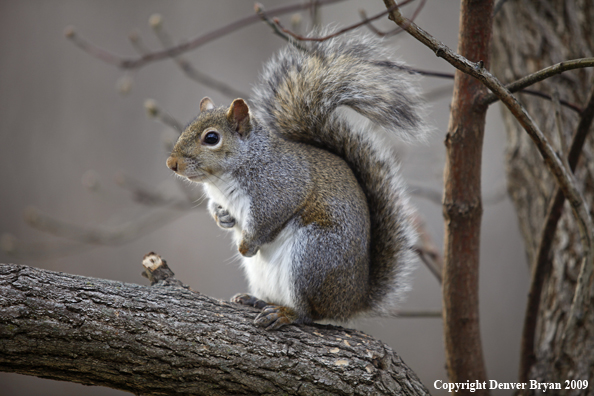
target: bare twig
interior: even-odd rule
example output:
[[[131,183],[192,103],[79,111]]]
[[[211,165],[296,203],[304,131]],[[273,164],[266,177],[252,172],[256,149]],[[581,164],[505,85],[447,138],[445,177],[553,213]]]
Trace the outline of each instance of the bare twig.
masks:
[[[36,210],[31,208],[26,211],[26,220],[32,227],[51,234],[67,238],[67,240],[43,242],[22,242],[10,234],[3,234],[0,238],[0,249],[10,256],[30,260],[36,260],[62,257],[83,252],[98,246],[111,246],[125,244],[140,237],[181,217],[186,212],[182,211],[153,211],[137,220],[123,224],[118,227],[84,227],[67,223],[50,217],[40,213]]]
[[[426,199],[435,204],[442,205],[442,201],[443,191],[429,187],[413,184],[409,183],[410,193],[411,195]],[[502,201],[507,195],[506,186],[502,184],[487,194],[483,194],[484,196],[483,201],[485,205],[489,205],[496,204]]]
[[[319,4],[319,0],[309,0],[309,1],[312,5],[310,8],[310,16],[312,23],[313,28],[315,29],[320,27],[321,25],[321,12]]]
[[[443,262],[441,254],[435,245],[424,220],[418,213],[413,219],[415,227],[419,235],[419,242],[414,248],[419,257],[438,281],[441,285],[442,279],[442,274]]]
[[[405,318],[441,318],[442,316],[442,312],[440,311],[401,311],[397,312],[396,317]]]
[[[148,99],[143,103],[149,117],[157,119],[160,122],[176,131],[179,134],[183,133],[184,127],[179,121],[163,110],[159,107],[155,101],[151,99]]]
[[[565,197],[560,188],[556,187],[548,207],[540,236],[540,240],[532,267],[531,281],[523,328],[521,345],[520,368],[519,381],[525,381],[528,377],[528,371],[535,361],[534,342],[542,289],[545,280],[551,271],[552,263],[548,256],[552,246],[558,222],[562,214]],[[594,87],[590,94],[589,100],[583,111],[567,155],[567,161],[572,171],[576,168],[579,157],[594,119]]]
[[[440,205],[442,204],[442,191],[438,189],[430,187],[409,183],[408,186],[410,190],[411,195],[426,199],[431,202]]]
[[[61,241],[25,242],[16,238],[15,236],[9,233],[4,233],[0,238],[0,249],[9,256],[22,260],[42,260],[46,259],[59,258],[89,250],[92,246],[91,245],[70,241]]]
[[[438,41],[429,34],[402,16],[396,7],[390,14],[390,18],[412,35],[459,70],[479,80],[493,92],[506,106],[530,136],[544,159],[545,164],[554,177],[566,198],[569,202],[577,222],[585,257],[582,265],[569,316],[563,335],[563,344],[567,338],[568,333],[577,324],[580,317],[582,317],[587,290],[586,286],[590,280],[594,267],[594,228],[588,207],[570,171],[565,167],[544,135],[524,108],[504,85],[483,67],[481,62],[474,63],[455,53],[442,43]],[[560,63],[525,77],[517,82],[519,89],[572,68],[581,68],[594,66],[594,58],[586,58]],[[387,8],[394,7],[394,0],[384,0]],[[488,104],[484,99],[482,103]]]
[[[283,39],[298,49],[305,52],[308,50],[301,45],[298,41],[283,32],[279,27],[267,14],[264,9],[263,5],[259,3],[255,3],[254,9],[256,13],[260,18],[263,21],[270,26],[275,34]]]
[[[143,55],[148,53],[151,51],[144,44],[138,31],[133,31],[129,34],[128,38],[132,46],[136,51],[138,54]]]
[[[566,161],[567,150],[567,146],[565,136],[563,132],[563,128],[561,112],[561,106],[559,96],[559,94],[556,90],[552,96],[552,100],[555,112],[555,122],[558,136],[559,140],[559,157],[564,161],[564,165],[569,169],[569,165]]]
[[[401,69],[411,73],[417,74],[429,77],[441,78],[446,79],[454,79],[454,73],[447,73],[424,70],[417,69],[404,66],[400,66]],[[530,95],[535,96],[552,101],[552,97],[542,92],[536,90],[523,88],[516,92]],[[568,108],[578,113],[582,112],[581,108],[575,104],[562,99],[558,102],[563,106]],[[494,101],[486,104],[490,104],[496,102],[498,99]],[[507,89],[511,84],[506,86]]]
[[[306,37],[295,33],[283,27],[280,22],[277,18],[273,18],[273,22],[275,23],[282,32],[292,37],[297,40],[302,41],[311,41],[322,42],[332,38],[343,34],[349,31],[357,28],[363,26],[363,25],[380,18],[388,14],[391,10],[386,10],[368,19],[366,19],[360,22],[339,30],[333,33],[323,37]],[[403,6],[415,0],[404,0],[400,6]]]
[[[535,96],[546,99],[550,101],[554,100],[551,96],[539,91],[530,89],[522,89],[516,92],[520,93],[527,94],[534,96]],[[568,102],[566,100],[560,99],[559,102],[562,106],[566,107],[578,113],[579,115],[582,111],[582,109],[574,103]],[[508,87],[507,85],[506,88]]]
[[[404,68],[412,73],[416,73],[422,75],[430,77],[442,78],[447,79],[454,79],[454,73],[445,73],[430,71],[421,70],[410,68]],[[511,92],[517,92],[539,97],[552,101],[552,97],[551,96],[539,91],[531,89],[522,88]],[[581,113],[582,109],[575,104],[562,99],[559,99],[560,104],[578,113]],[[486,100],[486,104],[491,104],[497,101],[497,97],[496,99],[492,101]],[[506,86],[507,89],[514,86],[515,82],[507,85]],[[489,97],[494,94],[488,94],[485,98]]]
[[[414,248],[421,261],[425,264],[428,269],[436,278],[440,284],[442,283],[441,264],[441,256],[434,251],[425,249],[425,248],[418,246]]]
[[[399,33],[403,31],[400,27],[398,27],[392,30],[385,32],[381,31],[374,26],[369,19],[365,10],[362,9],[358,11],[362,20],[368,28],[371,31],[375,34],[380,37],[388,37]]]
[[[306,50],[297,43],[294,39],[305,41],[324,41],[350,30],[360,26],[360,24],[350,26],[330,35],[319,38],[309,38],[295,34],[286,29],[281,26],[277,19],[272,20],[268,17],[259,3],[256,3],[256,11],[260,16],[273,30],[275,34],[302,50]],[[422,76],[449,79],[454,79],[454,73],[439,72],[414,68],[407,66],[399,65],[400,69],[413,74],[418,74]],[[518,92],[540,97],[548,100],[552,100],[551,96],[539,91],[530,89],[521,88],[511,92]],[[581,113],[582,109],[576,105],[564,100],[560,100],[561,105],[569,108],[576,112]],[[390,12],[388,10],[367,20],[365,12],[362,9],[361,12],[364,17],[364,22],[369,22]],[[492,94],[489,94],[484,98],[487,105],[495,102],[499,99],[489,100]],[[509,89],[515,87],[518,82],[505,86]],[[421,7],[419,7],[413,16],[414,19]],[[367,24],[370,28],[375,29],[372,24]],[[376,30],[376,34],[383,35],[383,33]],[[397,29],[403,30],[399,26]]]
[[[193,80],[217,91],[231,98],[249,98],[249,94],[243,92],[198,70],[186,59],[183,56],[179,55],[173,57],[173,58],[178,66],[188,78]],[[157,14],[153,14],[149,19],[149,23],[159,41],[164,48],[170,48],[174,46],[173,40],[164,27],[161,15]]]
[[[167,207],[170,208],[183,211],[188,211],[204,205],[195,204],[189,200],[182,200],[165,196],[155,191],[154,192],[154,187],[145,185],[145,184],[129,176],[119,172],[116,176],[116,181],[118,185],[132,193],[134,201],[147,206]]]
[[[120,245],[126,243],[150,232],[176,219],[185,214],[185,211],[175,211],[169,210],[153,211],[132,221],[122,224],[117,227],[102,228],[96,227],[85,227],[68,223],[51,217],[40,212],[30,207],[25,214],[26,221],[31,226],[37,229],[78,242],[93,245]]]
[[[389,37],[400,33],[404,31],[402,28],[398,27],[392,30],[387,32],[383,32],[378,29],[372,24],[370,19],[368,19],[365,10],[361,9],[359,12],[361,17],[365,23],[368,28],[377,35],[381,37]],[[427,0],[421,0],[420,4],[417,7],[410,19],[414,21],[420,12],[423,8]]]
[[[515,82],[506,85],[505,88],[512,93],[517,92],[529,86],[566,71],[583,68],[594,67],[594,58],[580,58],[561,62],[538,71],[523,77]],[[481,99],[483,104],[488,105],[495,102],[500,99],[494,91]]]
[[[76,33],[74,28],[70,27],[65,30],[65,36],[81,49],[93,56],[105,62],[116,66],[123,69],[136,69],[144,66],[150,63],[180,55],[249,25],[259,21],[260,17],[257,15],[249,15],[191,40],[167,49],[159,51],[147,53],[138,58],[126,58],[119,56],[93,45],[85,40]],[[269,11],[269,15],[280,15],[306,9],[308,9],[313,5],[309,2],[301,3],[274,8]],[[327,5],[343,1],[345,0],[321,0],[316,4],[321,5]]]

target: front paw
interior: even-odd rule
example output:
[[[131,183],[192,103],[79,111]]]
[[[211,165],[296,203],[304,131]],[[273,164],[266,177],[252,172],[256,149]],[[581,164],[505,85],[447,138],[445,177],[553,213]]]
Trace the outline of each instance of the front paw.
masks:
[[[218,226],[224,229],[234,228],[236,222],[235,217],[231,216],[229,212],[221,206],[217,205],[215,209],[215,220]]]
[[[255,318],[254,323],[260,327],[263,327],[267,330],[277,330],[283,326],[297,322],[298,317],[297,313],[293,309],[286,307],[271,304],[264,307],[261,313]]]

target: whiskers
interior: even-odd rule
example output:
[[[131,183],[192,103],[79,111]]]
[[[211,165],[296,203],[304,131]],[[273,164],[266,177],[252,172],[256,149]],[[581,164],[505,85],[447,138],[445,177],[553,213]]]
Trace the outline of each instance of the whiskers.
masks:
[[[206,193],[203,191],[200,197],[196,198],[192,203],[192,209],[196,209],[201,206],[203,205],[204,201],[208,198]]]

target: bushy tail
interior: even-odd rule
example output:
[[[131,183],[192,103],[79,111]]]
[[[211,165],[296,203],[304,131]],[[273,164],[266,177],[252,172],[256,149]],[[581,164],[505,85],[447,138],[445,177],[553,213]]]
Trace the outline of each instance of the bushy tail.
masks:
[[[416,237],[405,188],[398,173],[399,166],[392,152],[386,148],[385,140],[376,131],[354,127],[335,114],[336,108],[343,105],[350,107],[387,131],[407,141],[423,140],[429,131],[423,119],[425,106],[413,82],[414,78],[398,64],[389,60],[379,40],[370,36],[345,36],[313,44],[305,51],[288,46],[268,63],[255,90],[252,109],[256,117],[265,127],[287,138],[321,147],[345,159],[355,174],[367,197],[371,219],[371,263],[370,276],[371,298],[370,305],[375,314],[393,314],[393,307],[400,299],[408,284],[406,276],[414,259],[413,247]]]

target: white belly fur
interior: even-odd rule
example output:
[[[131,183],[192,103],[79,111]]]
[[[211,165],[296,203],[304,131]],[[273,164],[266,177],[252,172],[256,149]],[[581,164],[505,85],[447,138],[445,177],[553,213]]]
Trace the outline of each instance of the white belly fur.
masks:
[[[249,284],[251,294],[265,301],[279,305],[294,307],[292,268],[293,251],[295,247],[296,233],[293,226],[289,224],[278,235],[273,242],[263,245],[255,256],[248,258],[244,256],[242,262]]]
[[[250,293],[256,297],[272,303],[290,307],[294,307],[292,271],[291,271],[293,251],[298,231],[295,225],[288,224],[279,234],[273,242],[261,246],[257,254],[252,257],[242,257],[242,263],[249,285]],[[205,192],[209,198],[227,210],[236,220],[236,225],[232,228],[236,245],[240,244],[242,231],[250,222],[250,198],[241,189],[239,185],[230,178],[222,176],[204,184]]]

